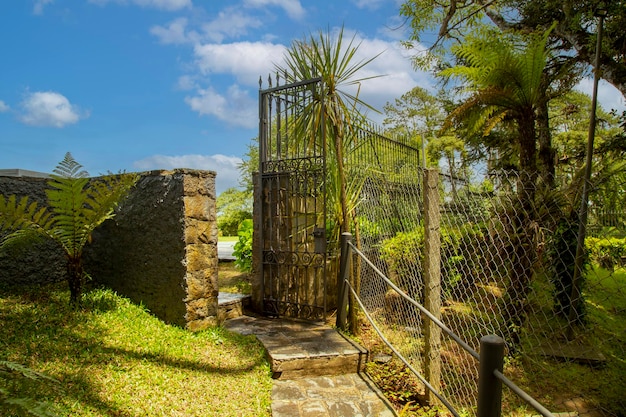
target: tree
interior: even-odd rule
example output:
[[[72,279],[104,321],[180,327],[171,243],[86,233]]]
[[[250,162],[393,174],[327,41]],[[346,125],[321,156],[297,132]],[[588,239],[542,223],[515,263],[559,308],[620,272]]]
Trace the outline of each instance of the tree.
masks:
[[[602,2],[607,11],[600,63],[603,78],[616,87],[622,94],[626,96],[626,35],[623,29],[626,24],[625,0],[604,1],[600,0],[495,0],[487,2],[482,0],[446,0],[435,2],[428,0],[408,0],[401,6],[400,14],[409,19],[413,33],[406,45],[417,48],[422,39],[422,33],[435,31],[437,38],[428,49],[431,54],[418,54],[417,62],[423,65],[429,65],[445,54],[447,48],[450,44],[461,43],[465,37],[475,29],[489,22],[503,32],[512,30],[519,33],[544,32],[556,24],[550,35],[549,43],[557,55],[570,62],[569,66],[581,64],[587,67],[593,66],[596,40],[596,20],[594,13]]]
[[[387,102],[383,108],[386,117],[383,121],[383,126],[393,134],[397,134],[411,138],[411,141],[419,145],[423,153],[426,151],[426,144],[433,140],[435,134],[441,127],[445,118],[445,114],[439,100],[434,96],[429,93],[426,89],[417,86],[395,100],[393,104]],[[422,155],[425,161],[427,155]]]
[[[277,66],[277,71],[285,76],[287,82],[294,82],[321,77],[324,88],[323,94],[317,96],[310,107],[296,117],[291,129],[296,140],[312,144],[317,143],[323,123],[332,140],[332,147],[323,142],[328,160],[330,174],[328,188],[331,192],[329,205],[338,209],[334,213],[338,239],[340,233],[350,231],[354,215],[353,211],[358,188],[348,183],[344,163],[346,154],[355,144],[359,127],[363,126],[365,121],[363,110],[376,110],[360,99],[358,93],[362,82],[373,77],[354,79],[360,70],[377,57],[354,62],[360,44],[355,43],[355,36],[345,46],[343,27],[336,36],[321,32],[317,35],[310,35],[307,39],[294,41],[284,56],[284,66]],[[357,94],[352,94],[344,89],[350,86],[357,86]],[[348,190],[353,190],[350,197]]]
[[[223,236],[236,236],[240,224],[243,220],[252,218],[252,194],[246,190],[242,190],[232,187],[222,192],[217,198],[216,204],[217,208],[217,220],[218,228]]]
[[[510,222],[509,236],[513,253],[512,278],[506,294],[505,322],[509,328],[512,345],[518,345],[520,328],[524,322],[525,304],[533,274],[533,266],[536,254],[530,231],[535,220],[534,205],[537,188],[538,167],[537,162],[537,135],[536,124],[538,116],[537,110],[543,103],[545,89],[544,71],[548,58],[546,47],[547,35],[533,36],[526,42],[514,42],[510,39],[487,36],[468,36],[465,43],[454,47],[453,51],[462,64],[442,71],[440,76],[457,78],[464,82],[469,96],[449,115],[448,124],[457,119],[467,120],[470,130],[480,131],[486,136],[499,124],[512,124],[515,132],[514,145],[519,152],[518,197],[510,213],[504,213]]]
[[[46,191],[49,207],[39,207],[36,202],[30,202],[28,196],[18,200],[14,195],[6,198],[0,194],[0,231],[8,232],[0,242],[0,249],[8,245],[23,242],[27,243],[40,238],[50,239],[61,246],[65,254],[67,262],[67,278],[70,291],[70,302],[74,307],[79,305],[83,284],[87,274],[83,267],[82,258],[84,246],[91,241],[92,231],[106,220],[114,217],[116,207],[138,180],[138,176],[134,174],[111,174],[97,178],[91,179],[81,165],[68,152],[54,170],[48,183],[49,187]]]
[[[301,112],[297,114],[289,128],[295,140],[309,147],[321,146],[326,157],[327,172],[325,185],[327,192],[327,210],[331,217],[332,229],[330,239],[338,244],[342,233],[354,230],[357,244],[359,245],[359,236],[355,210],[360,194],[363,176],[346,176],[345,161],[350,151],[356,149],[360,129],[367,126],[363,111],[368,109],[377,111],[359,98],[360,85],[364,81],[374,77],[356,78],[359,71],[378,56],[354,62],[360,44],[355,43],[355,36],[345,46],[343,40],[344,34],[343,27],[334,37],[329,33],[320,32],[317,36],[311,35],[303,41],[295,41],[288,50],[284,58],[284,67],[277,66],[278,73],[285,74],[286,82],[296,82],[320,77],[324,90],[319,94],[314,94],[312,102]],[[351,331],[357,332],[357,328],[355,304],[351,297],[349,308]],[[358,87],[354,95],[344,89],[351,86]],[[331,145],[327,144],[326,137],[322,132],[326,132],[331,141]]]
[[[504,38],[495,38],[488,33],[466,37],[466,42],[453,48],[454,53],[462,64],[441,71],[439,75],[446,78],[456,78],[464,82],[465,89],[470,95],[449,115],[446,126],[450,126],[454,120],[467,120],[470,131],[480,131],[486,137],[499,124],[513,122],[516,130],[515,142],[519,151],[519,167],[522,174],[520,191],[526,200],[532,202],[534,197],[537,173],[537,109],[542,104],[544,88],[544,69],[548,60],[548,53],[546,49],[547,36],[535,36],[525,43]]]

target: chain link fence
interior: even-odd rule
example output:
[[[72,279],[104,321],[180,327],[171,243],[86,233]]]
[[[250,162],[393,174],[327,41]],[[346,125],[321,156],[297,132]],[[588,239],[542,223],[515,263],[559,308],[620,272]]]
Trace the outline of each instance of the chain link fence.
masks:
[[[579,227],[576,197],[535,186],[537,180],[509,172],[481,176],[471,183],[440,175],[437,186],[438,210],[430,214],[424,204],[422,173],[413,176],[392,177],[371,172],[361,191],[362,198],[356,209],[358,221],[356,244],[373,265],[356,261],[353,268],[359,278],[357,286],[363,309],[373,321],[360,319],[360,340],[372,353],[368,371],[393,396],[392,401],[407,413],[430,400],[432,411],[447,415],[420,381],[409,372],[371,328],[375,325],[411,365],[448,399],[460,415],[474,415],[477,399],[478,361],[444,333],[440,336],[416,306],[406,300],[379,276],[380,271],[405,293],[423,305],[472,348],[478,351],[480,338],[488,334],[498,335],[506,341],[505,375],[554,413],[567,412],[582,416],[621,416],[626,408],[626,246],[623,213],[607,213],[591,209],[582,260],[582,274],[576,274],[576,258]],[[503,411],[505,415],[533,415],[532,409],[515,395],[504,390]],[[429,270],[439,270],[439,282],[431,282]],[[427,230],[435,231],[440,237],[434,241]]]

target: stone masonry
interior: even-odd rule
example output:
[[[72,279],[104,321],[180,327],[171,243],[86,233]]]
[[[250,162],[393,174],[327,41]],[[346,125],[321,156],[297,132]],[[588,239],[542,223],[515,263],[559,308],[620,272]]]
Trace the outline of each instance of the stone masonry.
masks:
[[[193,330],[200,330],[217,323],[218,296],[217,273],[217,236],[215,194],[215,172],[177,169],[172,171],[153,171],[144,173],[129,196],[118,208],[116,216],[94,231],[92,243],[85,248],[85,267],[96,284],[104,284],[137,303],[141,303],[153,314],[166,322]],[[12,271],[11,274],[0,274],[0,281],[12,285],[36,284],[49,282],[51,277],[64,279],[63,263],[50,264],[47,253],[30,253],[27,263],[19,254],[5,254],[0,257],[0,271]],[[41,179],[0,177],[0,192],[7,194],[32,195],[40,201],[46,181]]]

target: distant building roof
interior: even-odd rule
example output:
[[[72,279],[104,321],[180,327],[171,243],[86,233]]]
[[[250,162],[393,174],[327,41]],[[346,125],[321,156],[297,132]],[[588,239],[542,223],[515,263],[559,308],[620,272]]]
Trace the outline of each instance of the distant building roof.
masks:
[[[0,169],[0,176],[11,177],[27,177],[46,178],[50,177],[50,174],[41,172],[27,170],[21,169]]]

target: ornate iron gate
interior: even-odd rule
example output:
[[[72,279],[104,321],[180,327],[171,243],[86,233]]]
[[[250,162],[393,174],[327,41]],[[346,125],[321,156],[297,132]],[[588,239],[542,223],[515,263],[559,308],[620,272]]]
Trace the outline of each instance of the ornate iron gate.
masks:
[[[271,316],[284,316],[316,320],[325,318],[328,307],[328,297],[326,233],[326,171],[324,122],[319,124],[319,129],[306,138],[293,137],[293,124],[298,123],[308,106],[315,105],[323,92],[321,78],[305,81],[261,90],[259,100],[260,125],[259,130],[260,215],[261,223],[259,230],[262,247],[262,284],[264,313]]]

